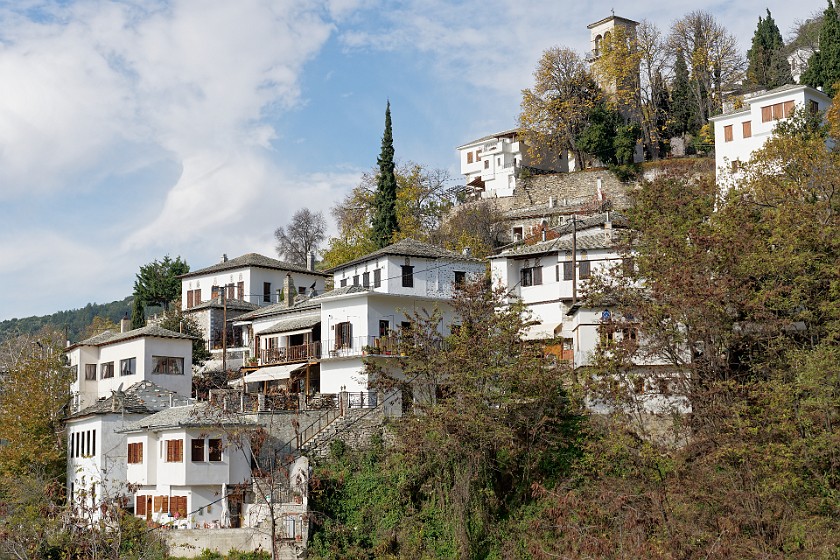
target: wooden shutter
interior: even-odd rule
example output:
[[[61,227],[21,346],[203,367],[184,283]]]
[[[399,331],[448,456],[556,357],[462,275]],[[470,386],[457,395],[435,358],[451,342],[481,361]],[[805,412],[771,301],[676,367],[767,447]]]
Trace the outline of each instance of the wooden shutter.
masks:
[[[752,136],[751,127],[751,121],[745,121],[742,123],[743,131],[743,138],[748,138]]]
[[[243,300],[243,302],[246,298],[245,296],[244,281],[240,281],[237,285],[238,297],[239,300]]]
[[[542,285],[542,271],[543,267],[538,265],[533,268],[533,285]]]
[[[787,118],[791,116],[794,108],[795,102],[793,101],[788,101],[784,103],[784,117]]]
[[[773,118],[773,110],[772,105],[767,105],[769,106],[762,107],[761,112],[762,110],[762,122],[770,122]]]
[[[187,514],[187,496],[171,496],[171,507],[170,511],[173,515],[177,513],[180,518],[185,518]]]
[[[153,508],[154,512],[161,512],[162,510],[162,496],[154,496],[154,504]]]
[[[725,142],[731,142],[733,139],[733,129],[732,125],[728,125],[724,127],[724,138]]]
[[[187,293],[187,307],[190,308],[194,306],[194,298],[193,300],[194,295],[193,290],[188,290]]]
[[[135,515],[142,516],[146,516],[146,496],[141,495],[137,495],[136,498]]]
[[[161,511],[164,512],[168,512],[170,511],[169,504],[169,497],[167,496],[161,496]]]

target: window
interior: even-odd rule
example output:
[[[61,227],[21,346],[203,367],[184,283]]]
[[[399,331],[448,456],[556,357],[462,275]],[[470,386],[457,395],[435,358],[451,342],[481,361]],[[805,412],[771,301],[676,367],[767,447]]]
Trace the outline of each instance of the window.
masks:
[[[226,285],[226,298],[227,300],[231,300],[235,299],[235,287],[233,284],[230,284]]]
[[[538,262],[532,267],[526,267],[521,269],[520,274],[520,282],[523,287],[538,285],[542,285],[542,267]]]
[[[220,297],[221,293],[221,289],[218,285],[214,285],[211,289],[211,298],[214,299]]]
[[[264,282],[263,285],[263,302],[271,303],[271,283],[269,282]]]
[[[352,324],[348,321],[335,324],[335,349],[344,348],[352,348]]]
[[[731,170],[733,173],[739,171],[741,167],[741,163],[740,160],[736,159],[731,162]]]
[[[153,502],[153,507],[155,512],[159,512],[164,513],[169,511],[169,500],[168,496],[155,496]]]
[[[468,164],[472,164],[474,160],[474,156],[473,152],[467,152],[467,162]]]
[[[188,290],[186,296],[187,294],[187,308],[191,308],[195,305],[194,300],[194,294],[193,290]]]
[[[563,262],[563,280],[565,281],[574,280],[574,262],[570,260]]]
[[[463,286],[466,280],[466,271],[454,271],[454,285],[457,287]]]
[[[152,372],[154,374],[159,374],[182,375],[184,366],[184,358],[178,357],[172,357],[152,356],[153,367]]]
[[[370,287],[370,273],[368,272],[364,272],[362,276],[362,286],[366,288]]]
[[[114,362],[109,362],[101,364],[100,369],[100,379],[113,378],[114,376]]]
[[[298,293],[302,295],[305,295],[306,291],[306,288],[302,286],[298,287]]]
[[[223,448],[221,439],[208,439],[209,447],[209,462],[222,462],[222,454]]]
[[[132,375],[136,373],[136,358],[128,358],[120,361],[120,375],[125,376]]]
[[[179,439],[177,440],[166,440],[165,444],[166,446],[166,462],[183,462],[183,440]]]
[[[819,110],[819,104],[817,101],[813,100],[809,100],[808,106],[809,108],[809,112],[812,114],[816,114]]]
[[[143,462],[143,445],[142,441],[137,443],[128,443],[128,464],[138,464]]]
[[[478,149],[480,150],[476,150],[475,155],[476,153],[476,161],[477,163],[480,159],[480,155],[482,152],[482,150]]]
[[[724,126],[724,136],[725,142],[731,142],[733,139],[733,126],[731,125],[728,125]]]
[[[340,280],[340,287],[346,287],[347,285],[347,279],[345,278]]]
[[[762,122],[768,122],[772,120],[778,120],[784,118],[790,117],[794,108],[794,101],[788,101],[783,103],[779,103],[762,107]]]
[[[146,507],[146,495],[137,495],[136,498],[135,514],[139,516],[144,516],[147,514]]]
[[[377,288],[381,286],[381,269],[375,269],[374,272],[374,288]]]
[[[751,125],[751,121],[743,121],[742,126],[743,138],[748,138],[752,136]]]
[[[413,276],[413,266],[407,265],[401,265],[402,275],[402,287],[414,287]]]
[[[359,275],[354,275],[353,278],[353,286],[359,286]]]
[[[388,337],[390,330],[390,321],[386,320],[379,320],[379,327],[378,331],[379,333],[379,337]]]
[[[484,169],[489,169],[489,160],[484,160]]]
[[[205,454],[204,450],[205,446],[205,441],[202,437],[201,439],[191,439],[191,460],[194,462],[203,462],[205,459]]]
[[[245,294],[244,281],[239,281],[237,284],[237,290],[238,296],[237,296],[239,300],[244,300],[246,299]]]
[[[177,513],[180,519],[185,518],[187,513],[187,496],[172,496],[170,502],[170,514],[174,515]]]
[[[96,364],[85,364],[85,380],[96,380]]]
[[[512,230],[512,236],[514,241],[519,241],[523,239],[523,227],[513,227]]]
[[[591,274],[590,262],[587,260],[588,256],[586,251],[582,251],[580,261],[578,266],[579,278],[582,279],[586,279],[590,278]]]

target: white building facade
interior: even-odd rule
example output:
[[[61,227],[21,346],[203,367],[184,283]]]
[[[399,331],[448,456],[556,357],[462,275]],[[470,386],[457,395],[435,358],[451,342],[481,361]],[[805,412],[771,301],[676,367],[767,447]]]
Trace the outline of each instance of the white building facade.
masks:
[[[524,168],[549,172],[556,171],[574,171],[574,161],[570,164],[567,157],[562,159],[552,154],[542,153],[535,157],[521,138],[517,128],[473,140],[458,147],[461,172],[465,177],[468,192],[482,198],[508,197],[512,196],[516,187],[520,171]]]
[[[192,345],[193,337],[154,325],[132,330],[127,330],[127,320],[122,320],[122,333],[108,331],[68,347],[66,353],[70,366],[76,371],[76,380],[71,384],[72,410],[76,412],[94,404],[100,399],[109,397],[113,392],[148,379],[161,387],[188,398],[192,392]]]
[[[824,93],[805,85],[788,85],[743,98],[744,108],[708,119],[714,124],[716,177],[718,185],[726,191],[736,183],[740,176],[741,165],[749,161],[755,151],[761,148],[772,135],[778,121],[789,118],[795,108],[815,112],[824,112],[830,107],[831,99]]]

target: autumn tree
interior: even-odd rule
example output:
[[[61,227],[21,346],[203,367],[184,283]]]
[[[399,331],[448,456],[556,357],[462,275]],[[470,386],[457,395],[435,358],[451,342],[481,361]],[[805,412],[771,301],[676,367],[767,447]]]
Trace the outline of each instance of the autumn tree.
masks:
[[[116,323],[108,318],[99,316],[97,314],[86,328],[84,334],[82,335],[82,339],[90,338],[109,330],[116,332],[119,332],[120,326]]]
[[[823,14],[822,23],[819,34],[819,50],[810,56],[806,70],[801,77],[801,83],[817,88],[821,88],[830,95],[833,95],[835,85],[840,79],[840,20],[837,9],[832,0],[828,0],[828,4]]]
[[[747,81],[754,86],[760,86],[770,89],[794,82],[785,52],[785,47],[781,33],[768,9],[766,18],[759,17],[758,25],[752,40],[752,45],[747,54],[748,65],[747,72]]]
[[[290,223],[286,226],[280,226],[275,231],[275,238],[277,242],[276,250],[279,257],[287,262],[300,266],[306,266],[309,253],[317,250],[319,246],[326,238],[326,230],[327,224],[322,212],[313,212],[307,208],[303,208],[294,213]]]
[[[460,205],[451,212],[441,226],[432,236],[431,241],[436,244],[458,252],[468,250],[474,256],[480,258],[485,257],[493,253],[500,245],[499,236],[502,230],[503,216],[491,200],[477,200]]]
[[[409,237],[424,241],[432,240],[455,201],[456,189],[449,184],[449,173],[444,170],[431,168],[409,161],[394,167],[397,184],[397,197],[396,208],[399,230],[394,236],[394,241]],[[376,250],[371,223],[375,214],[375,197],[378,174],[375,170],[363,175],[359,184],[330,210],[338,228],[338,236],[328,239],[328,247],[323,253],[324,263],[328,268],[357,258]]]
[[[132,315],[132,326],[137,329],[145,324],[141,311],[148,306],[158,306],[167,311],[172,301],[179,301],[181,297],[181,280],[177,277],[190,271],[189,265],[178,256],[174,261],[167,254],[161,261],[156,260],[140,267],[134,285],[134,296],[135,302]]]
[[[697,110],[697,127],[702,126],[709,117],[719,113],[722,109],[722,99],[725,88],[741,79],[743,72],[743,60],[738,50],[736,38],[708,12],[694,11],[673,23],[667,42],[668,47],[672,54],[683,53],[689,74],[689,82],[693,103]]]
[[[519,123],[523,138],[537,160],[541,153],[560,154],[567,150],[573,153],[578,164],[584,166],[584,153],[575,140],[585,127],[590,111],[601,98],[601,93],[587,65],[576,52],[568,48],[552,47],[544,52],[534,72],[534,87],[523,90]]]
[[[372,240],[377,248],[382,248],[392,243],[394,234],[399,231],[399,225],[397,211],[397,182],[395,173],[394,150],[390,106],[390,101],[386,105],[385,122],[385,129],[383,135],[380,155],[377,159],[379,170],[376,179],[377,186],[374,198],[374,213],[372,219]]]

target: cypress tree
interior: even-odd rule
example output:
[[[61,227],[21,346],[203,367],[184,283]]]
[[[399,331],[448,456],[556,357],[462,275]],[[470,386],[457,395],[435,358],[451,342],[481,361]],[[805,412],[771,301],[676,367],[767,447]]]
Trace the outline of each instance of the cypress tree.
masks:
[[[834,93],[834,86],[840,79],[840,20],[833,2],[829,0],[828,5],[824,13],[823,22],[819,37],[819,52],[814,53],[809,60],[808,66],[801,78],[802,83],[816,88],[820,87],[831,97]]]
[[[383,248],[391,243],[395,232],[399,231],[396,206],[397,194],[397,185],[395,173],[394,152],[390,106],[390,102],[387,103],[385,118],[385,129],[382,140],[380,155],[377,160],[379,168],[377,179],[377,188],[374,200],[374,215],[372,220],[373,240],[378,248]]]
[[[672,134],[683,135],[696,130],[697,112],[689,81],[689,74],[683,51],[677,49],[674,68],[674,80],[671,95],[671,124]]]
[[[747,51],[748,64],[747,77],[750,84],[757,86],[763,86],[769,89],[775,88],[793,82],[790,66],[784,53],[784,43],[780,32],[768,8],[766,19],[759,16],[759,22],[752,41],[752,47]]]

